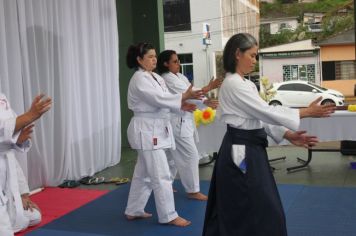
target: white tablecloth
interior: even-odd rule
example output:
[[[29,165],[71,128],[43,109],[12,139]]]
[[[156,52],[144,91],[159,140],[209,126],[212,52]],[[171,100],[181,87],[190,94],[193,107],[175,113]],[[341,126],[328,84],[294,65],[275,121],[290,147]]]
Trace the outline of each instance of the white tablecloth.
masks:
[[[342,111],[336,111],[331,117],[325,118],[308,118],[302,119],[299,130],[304,130],[308,131],[308,134],[318,136],[320,142],[327,141],[354,140],[356,140],[356,112]],[[197,145],[198,150],[201,154],[217,152],[219,149],[224,135],[226,131],[226,125],[216,119],[213,124],[205,125],[201,125],[198,128],[199,138],[199,142]],[[283,145],[289,144],[286,140],[280,144]]]
[[[306,118],[301,120],[300,130],[307,130],[309,134],[317,135],[320,141],[329,141],[352,140],[356,140],[356,112],[342,111],[336,111],[331,117],[325,118]]]

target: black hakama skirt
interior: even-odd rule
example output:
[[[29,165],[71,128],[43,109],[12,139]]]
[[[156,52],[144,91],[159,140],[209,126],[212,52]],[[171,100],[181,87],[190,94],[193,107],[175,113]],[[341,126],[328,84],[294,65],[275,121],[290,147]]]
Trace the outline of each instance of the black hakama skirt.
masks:
[[[267,135],[264,129],[248,130],[244,130],[228,127],[216,161],[210,186],[209,195],[206,211],[203,233],[203,236],[287,236],[285,216],[277,188],[268,160],[266,149],[268,144],[267,139]],[[243,171],[233,162],[232,155],[232,144],[245,145],[245,158],[247,170]]]

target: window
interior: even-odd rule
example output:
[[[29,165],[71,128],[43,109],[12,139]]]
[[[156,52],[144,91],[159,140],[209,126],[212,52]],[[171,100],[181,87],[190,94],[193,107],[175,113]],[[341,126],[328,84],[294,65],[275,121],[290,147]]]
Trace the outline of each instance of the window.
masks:
[[[193,63],[192,54],[179,54],[178,57],[180,61],[181,69],[181,73],[185,75],[188,79],[191,83],[192,82],[194,78],[193,75]]]
[[[332,61],[330,62],[323,62],[322,65],[323,81],[329,80],[339,80],[346,79],[355,78],[356,74],[356,61]]]
[[[323,81],[326,81],[335,80],[335,74],[336,76],[335,69],[336,69],[335,62],[331,61],[332,62],[322,62],[322,76]]]
[[[311,92],[312,92],[314,88],[310,86],[303,84],[295,84],[295,87],[294,87],[296,91]]]
[[[356,74],[356,61],[336,61],[335,64],[335,78],[338,80],[342,80],[346,79],[347,80],[353,78],[355,78]]]
[[[290,24],[286,23],[281,23],[279,26],[279,30],[291,30],[292,28]]]
[[[313,83],[308,82],[308,84],[312,85],[313,86],[322,91],[327,91],[327,89],[317,85]]]
[[[309,64],[305,65],[283,65],[283,81],[298,80],[303,80],[315,83],[315,65],[313,64]]]
[[[190,6],[190,1],[188,0],[164,0],[163,2],[164,16],[164,31],[166,32],[183,31],[187,31],[191,30]]]
[[[286,85],[282,85],[277,89],[280,91],[295,91],[296,89],[294,88],[294,84],[284,84]]]

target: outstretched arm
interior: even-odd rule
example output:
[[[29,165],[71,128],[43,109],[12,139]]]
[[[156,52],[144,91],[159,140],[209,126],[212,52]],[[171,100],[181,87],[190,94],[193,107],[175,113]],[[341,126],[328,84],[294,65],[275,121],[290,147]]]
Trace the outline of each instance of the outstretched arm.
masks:
[[[315,136],[311,136],[306,134],[307,131],[298,131],[294,132],[289,130],[285,132],[284,138],[286,139],[291,143],[297,146],[301,146],[307,148],[314,146],[318,143],[318,138]]]
[[[44,99],[45,94],[40,94],[35,97],[29,110],[23,114],[18,116],[16,119],[16,123],[14,133],[18,132],[18,131],[27,126],[33,122],[38,119],[46,112],[51,108],[52,103],[52,99],[48,98]]]
[[[205,94],[212,90],[220,87],[223,81],[223,79],[222,78],[216,79],[215,80],[213,76],[212,78],[209,82],[209,84],[203,87],[202,90],[204,94]]]
[[[307,108],[303,108],[299,109],[300,113],[300,118],[313,117],[329,117],[336,109],[336,108],[335,104],[331,104],[321,105],[319,104],[322,99],[322,97],[318,97],[317,99],[310,104]]]

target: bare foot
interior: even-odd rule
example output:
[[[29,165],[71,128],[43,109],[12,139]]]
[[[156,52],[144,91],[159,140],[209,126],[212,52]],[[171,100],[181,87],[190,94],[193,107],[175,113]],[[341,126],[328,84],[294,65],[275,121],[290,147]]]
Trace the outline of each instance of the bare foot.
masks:
[[[178,192],[179,191],[173,188],[172,189],[174,193]]]
[[[143,219],[147,218],[152,217],[152,214],[148,213],[145,212],[144,214],[139,216],[135,216],[127,215],[125,214],[127,220],[130,220]]]
[[[188,193],[188,198],[196,200],[205,201],[209,200],[207,199],[209,198],[205,195],[199,192],[195,193]]]
[[[185,227],[191,224],[191,222],[181,217],[177,217],[177,218],[169,222],[168,223],[168,224],[180,227]]]

